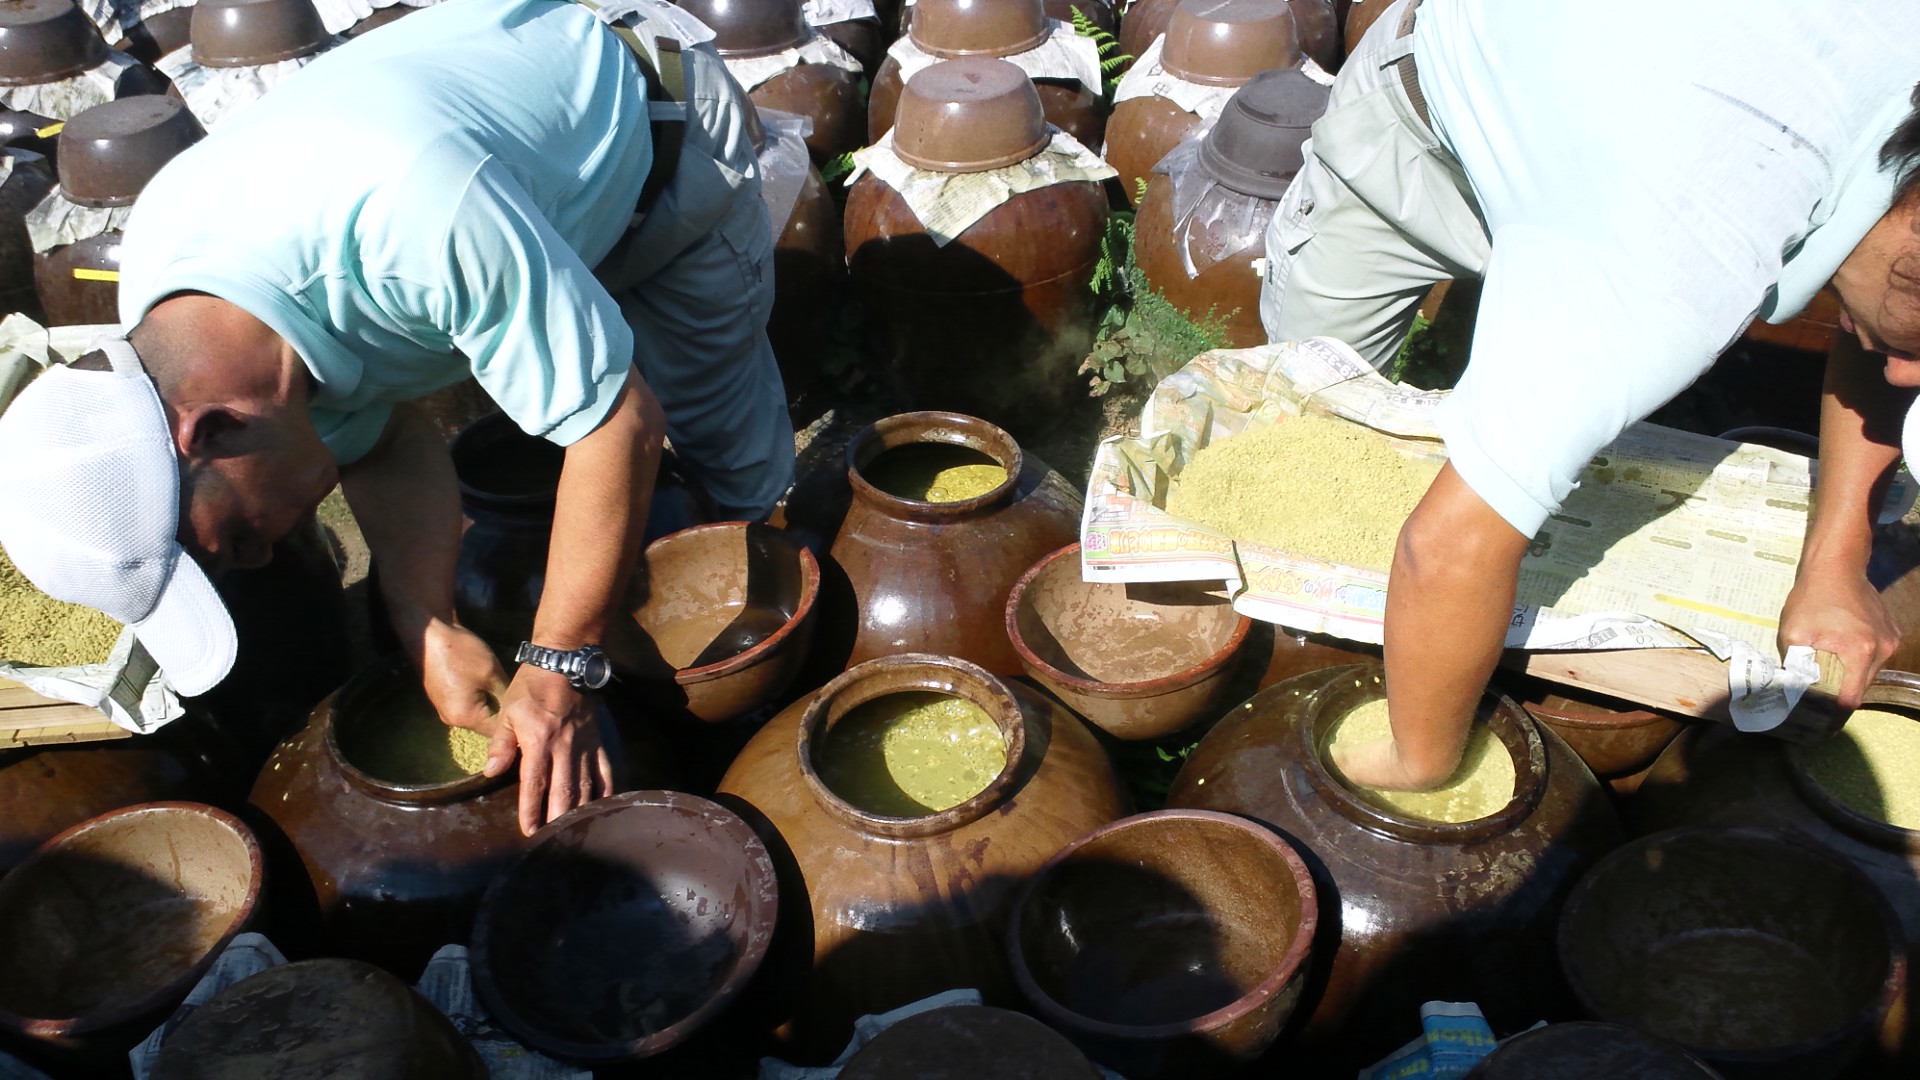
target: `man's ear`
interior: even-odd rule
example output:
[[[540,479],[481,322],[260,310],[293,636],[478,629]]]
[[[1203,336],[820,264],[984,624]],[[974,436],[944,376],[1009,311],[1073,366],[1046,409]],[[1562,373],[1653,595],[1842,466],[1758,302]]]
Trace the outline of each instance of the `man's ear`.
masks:
[[[206,405],[190,409],[179,416],[175,433],[176,449],[183,458],[190,460],[206,460],[234,455],[243,452],[238,444],[241,435],[248,430],[249,420],[237,412],[221,405]]]

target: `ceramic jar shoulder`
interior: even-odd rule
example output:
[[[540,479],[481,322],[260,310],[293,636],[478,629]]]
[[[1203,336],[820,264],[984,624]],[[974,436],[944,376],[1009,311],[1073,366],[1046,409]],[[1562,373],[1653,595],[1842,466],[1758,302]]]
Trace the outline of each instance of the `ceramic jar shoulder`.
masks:
[[[1217,186],[1208,192],[1192,214],[1196,223],[1183,232],[1176,230],[1171,209],[1172,182],[1166,177],[1155,175],[1149,185],[1146,199],[1141,202],[1135,221],[1135,260],[1146,280],[1171,303],[1199,322],[1209,313],[1225,327],[1227,348],[1246,348],[1265,343],[1266,337],[1258,312],[1262,279],[1253,269],[1254,260],[1264,257],[1264,228],[1250,237],[1236,236],[1207,206],[1210,201],[1228,199],[1243,201],[1247,198]],[[1262,201],[1268,213],[1276,204]],[[1192,273],[1188,267],[1203,265],[1204,269]]]

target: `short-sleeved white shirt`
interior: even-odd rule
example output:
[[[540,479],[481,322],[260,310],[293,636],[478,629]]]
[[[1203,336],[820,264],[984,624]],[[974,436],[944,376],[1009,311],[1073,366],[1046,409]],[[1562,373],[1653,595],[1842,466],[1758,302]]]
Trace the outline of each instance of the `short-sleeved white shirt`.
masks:
[[[130,326],[168,294],[192,289],[226,299],[266,323],[292,345],[319,384],[311,406],[316,426],[338,461],[349,464],[373,447],[394,405],[472,375],[521,427],[565,446],[594,429],[616,401],[633,357],[634,338],[615,301],[590,273],[627,228],[652,159],[644,87],[625,47],[586,8],[559,0],[448,0],[327,54],[166,166],[142,193],[125,231],[119,297],[121,320]]]
[[[1893,179],[1876,161],[1885,139],[1913,108],[1909,99],[1920,77],[1920,4],[1902,0],[1830,0],[1819,4],[1704,0],[1615,0],[1605,3],[1427,0],[1417,13],[1413,56],[1436,134],[1460,160],[1486,218],[1491,246],[1471,362],[1438,418],[1455,467],[1472,489],[1520,531],[1531,536],[1563,501],[1592,454],[1700,376],[1754,316],[1782,322],[1803,308],[1890,204]]]

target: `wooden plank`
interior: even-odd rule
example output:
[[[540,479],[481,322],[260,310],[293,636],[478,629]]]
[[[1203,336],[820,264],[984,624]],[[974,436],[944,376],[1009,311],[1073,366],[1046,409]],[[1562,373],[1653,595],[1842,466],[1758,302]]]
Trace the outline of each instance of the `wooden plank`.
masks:
[[[130,737],[131,733],[113,723],[96,710],[86,706],[65,703],[31,709],[8,710],[0,714],[0,748],[102,741]]]
[[[1729,721],[1726,664],[1702,649],[1641,649],[1637,650],[1529,652],[1509,650],[1503,655],[1502,666],[1554,682],[1631,701],[1649,708],[1718,721]]]
[[[55,699],[48,698],[30,689],[17,681],[0,677],[0,709],[8,709],[59,704]]]

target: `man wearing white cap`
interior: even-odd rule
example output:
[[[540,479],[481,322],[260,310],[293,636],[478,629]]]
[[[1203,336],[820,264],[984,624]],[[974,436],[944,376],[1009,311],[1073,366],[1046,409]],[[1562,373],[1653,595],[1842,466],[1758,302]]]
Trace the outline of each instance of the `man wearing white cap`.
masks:
[[[1818,490],[1795,586],[1780,617],[1778,642],[1834,652],[1847,669],[1839,702],[1852,708],[1900,638],[1865,573],[1878,495],[1899,456],[1897,425],[1920,383],[1920,182],[1920,5],[1888,0],[1844,0],[1816,5],[1730,3],[1505,4],[1489,0],[1399,0],[1376,20],[1342,70],[1299,173],[1269,226],[1262,318],[1273,341],[1327,335],[1348,342],[1377,367],[1392,357],[1432,283],[1466,275],[1485,279],[1469,367],[1437,417],[1450,460],[1400,534],[1389,581],[1384,644],[1393,737],[1344,754],[1340,765],[1355,781],[1388,788],[1433,788],[1457,768],[1471,713],[1502,650],[1522,555],[1597,451],[1699,377],[1753,317],[1785,321],[1823,287],[1838,294],[1848,334],[1827,364]]]
[[[396,629],[446,722],[495,734],[486,772],[496,776],[519,758],[523,830],[611,790],[611,770],[582,694],[608,681],[602,645],[617,628],[627,578],[636,562],[664,434],[728,518],[763,517],[791,481],[793,449],[782,386],[764,331],[771,300],[771,234],[758,187],[751,109],[692,19],[653,0],[588,7],[559,0],[450,0],[326,55],[168,165],[145,189],[126,229],[119,297],[127,338],[35,380],[0,418],[0,469],[13,478],[0,505],[0,541],[22,573],[55,598],[91,605],[130,624],[178,691],[200,694],[224,677],[236,654],[236,629],[208,580],[227,567],[257,565],[339,480],[368,541]],[[451,586],[462,521],[450,458],[436,432],[404,402],[470,376],[524,429],[566,447],[541,603],[512,677],[454,617]],[[624,11],[632,35],[607,28]]]

